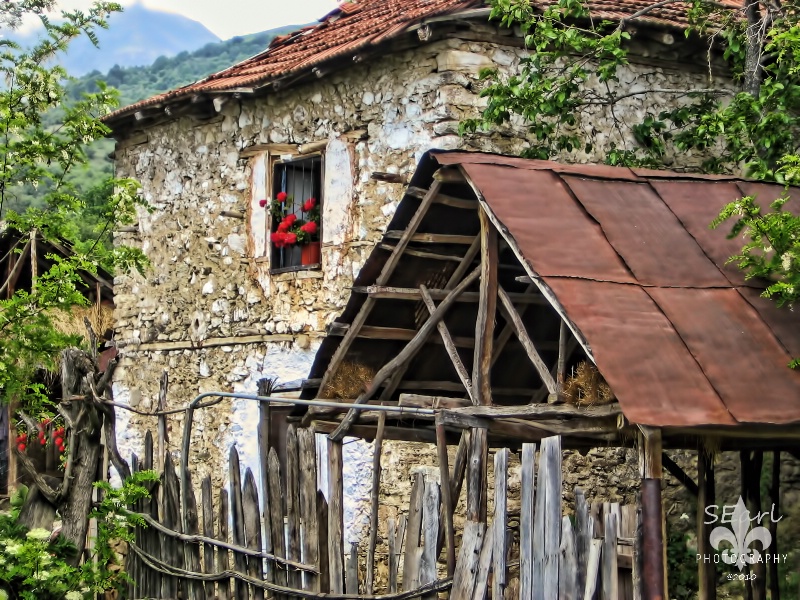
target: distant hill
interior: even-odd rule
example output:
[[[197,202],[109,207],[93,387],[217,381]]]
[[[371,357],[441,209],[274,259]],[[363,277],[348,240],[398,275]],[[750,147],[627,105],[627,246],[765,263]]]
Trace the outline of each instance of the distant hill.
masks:
[[[149,66],[139,67],[124,67],[116,64],[104,74],[99,70],[95,70],[79,78],[71,87],[74,92],[92,91],[96,89],[95,81],[102,80],[120,91],[122,107],[126,105],[193,82],[228,67],[265,50],[273,38],[297,30],[300,26],[293,25],[244,36],[238,36],[222,42],[210,43],[192,52],[183,51],[172,57],[164,55],[158,56]]]
[[[71,75],[78,76],[94,71],[106,72],[117,64],[122,67],[148,65],[161,56],[173,56],[184,51],[191,51],[213,42],[219,42],[219,38],[200,23],[178,14],[148,9],[144,5],[137,3],[125,8],[124,12],[112,14],[109,18],[109,29],[96,31],[100,44],[99,50],[84,36],[74,42],[61,62]],[[25,46],[33,43],[42,31],[34,29],[20,40]]]

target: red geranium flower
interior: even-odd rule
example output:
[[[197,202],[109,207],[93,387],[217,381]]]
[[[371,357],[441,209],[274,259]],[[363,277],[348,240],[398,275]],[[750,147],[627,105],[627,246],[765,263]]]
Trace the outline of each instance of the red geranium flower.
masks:
[[[287,234],[279,231],[272,234],[271,238],[273,243],[278,248],[282,248],[285,244],[285,238]]]
[[[268,201],[265,199],[261,199],[259,202],[259,206],[263,208],[264,207],[266,206]]]
[[[277,231],[283,233],[287,232],[289,228],[289,224],[284,221],[283,221],[277,226]]]
[[[316,205],[316,199],[312,197],[313,198],[308,198],[305,202],[302,207],[303,211],[307,212],[313,209]]]
[[[300,227],[301,230],[307,233],[312,235],[317,233],[318,228],[317,224],[313,221],[309,221]]]
[[[298,217],[294,214],[289,214],[284,218],[283,222],[288,224],[290,227],[296,222],[297,218]]]
[[[288,245],[294,245],[297,241],[297,237],[295,233],[290,232],[283,235],[285,235],[285,243]]]
[[[286,192],[279,192],[276,196],[277,201],[282,203],[285,202],[288,196]]]

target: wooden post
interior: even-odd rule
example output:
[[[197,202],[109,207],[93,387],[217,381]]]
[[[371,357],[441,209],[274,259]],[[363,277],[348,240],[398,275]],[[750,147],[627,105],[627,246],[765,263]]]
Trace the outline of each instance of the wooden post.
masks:
[[[259,503],[255,480],[251,470],[246,470],[242,501],[243,511],[242,515],[244,523],[245,537],[245,544],[248,549],[262,551],[262,535]],[[263,560],[259,557],[250,556],[248,560],[248,574],[253,578],[259,581],[263,579]],[[264,590],[257,586],[251,586],[253,600],[264,600]]]
[[[389,593],[397,593],[397,553],[396,549],[399,544],[396,538],[396,530],[395,519],[389,517],[388,522],[388,530],[387,535],[388,539],[387,543],[388,547],[388,581]]]
[[[716,600],[716,569],[713,560],[713,554],[710,543],[711,526],[705,522],[709,518],[706,512],[707,508],[715,504],[714,466],[713,461],[701,444],[698,449],[697,474],[698,491],[697,500],[697,541],[698,567],[698,600]]]
[[[157,447],[158,451],[157,458],[159,463],[164,460],[165,454],[168,446],[167,417],[162,412],[166,410],[168,389],[169,385],[169,378],[168,371],[165,369],[162,373],[159,384],[159,389],[157,409],[159,411],[157,428],[158,432],[158,443]]]
[[[508,485],[507,476],[509,452],[509,448],[501,448],[495,453],[494,462],[495,496],[494,501],[494,515],[492,524],[493,532],[493,566],[492,597],[500,599],[504,598],[504,590],[507,584],[506,575],[506,556],[507,550],[506,541],[507,519],[507,491]]]
[[[640,426],[639,447],[639,462],[641,481],[641,493],[643,532],[643,600],[663,600],[666,596],[665,562],[664,557],[665,547],[663,529],[663,516],[661,490],[662,467],[661,463],[662,447],[660,430],[652,428]]]
[[[471,445],[467,470],[467,496],[466,517],[468,521],[486,523],[487,483],[488,435],[488,430],[484,428],[472,428],[471,433]]]
[[[329,582],[331,593],[338,594],[344,593],[344,557],[343,524],[343,450],[341,441],[335,441],[328,439],[328,483],[329,487],[328,510],[328,548]]]
[[[476,404],[491,405],[492,401],[490,373],[494,334],[498,287],[497,271],[498,263],[498,253],[497,232],[486,213],[485,208],[480,208],[479,213],[481,229],[480,235],[481,243],[480,296],[476,324],[475,345],[472,376],[473,400]]]
[[[220,492],[219,521],[219,539],[226,542],[229,541],[228,530],[229,504],[228,493],[223,488]],[[229,556],[227,551],[223,549],[218,549],[216,557],[216,565],[217,571],[221,573],[228,570],[229,562]],[[218,581],[218,596],[220,600],[229,600],[230,596],[230,582],[226,579],[222,579]]]
[[[283,558],[286,558],[286,551],[284,523],[284,496],[281,482],[280,463],[276,451],[273,446],[269,451],[267,459],[268,463],[268,486],[269,502],[271,510],[269,517],[271,521],[270,529],[272,538],[273,555]],[[287,585],[287,574],[283,567],[273,566],[273,571],[276,582],[281,585]]]
[[[415,589],[418,585],[420,560],[421,556],[421,540],[424,494],[424,478],[421,472],[413,473],[413,481],[409,503],[408,518],[406,529],[406,540],[403,570],[402,590],[407,591]]]
[[[262,521],[264,529],[264,550],[268,553],[273,553],[269,484],[269,468],[268,461],[270,445],[270,435],[271,411],[269,402],[259,402],[259,409],[258,439],[261,486],[262,492]],[[270,396],[275,380],[264,378],[258,381],[258,395],[264,397]],[[265,579],[269,582],[275,582],[274,565],[272,561],[266,561],[265,572]]]
[[[777,532],[777,522],[772,516],[778,517],[780,514],[780,476],[781,454],[780,449],[773,451],[773,459],[771,467],[771,480],[769,490],[769,495],[771,504],[768,528],[771,534],[772,538],[771,552],[777,555],[779,554],[779,548]],[[779,600],[780,596],[778,568],[777,562],[773,560],[769,564],[769,578],[770,600]]]
[[[593,521],[590,517],[589,512],[589,507],[584,493],[581,489],[576,487],[575,492],[576,558],[577,563],[576,578],[576,586],[582,595],[586,585],[587,567],[591,542],[594,533],[593,528]]]
[[[351,542],[351,548],[346,563],[346,578],[345,585],[347,594],[358,595],[359,591],[358,549],[358,544],[355,542]]]
[[[437,452],[440,471],[442,506],[442,515],[443,517],[447,552],[446,557],[448,577],[452,577],[455,567],[455,550],[453,516],[453,504],[451,495],[449,466],[448,461],[448,455],[444,425],[440,423],[436,423],[437,448]]]
[[[299,562],[301,557],[300,532],[300,484],[297,427],[293,424],[287,427],[286,450],[286,469],[285,473],[286,491],[285,499],[288,530],[287,558]],[[302,582],[301,573],[293,568],[288,573],[288,586],[298,590],[302,588]]]
[[[241,477],[238,453],[235,444],[230,449],[229,464],[229,477],[230,485],[232,538],[235,545],[240,546],[245,546]],[[249,597],[247,584],[237,579],[234,583],[234,597],[238,600],[245,600]],[[234,552],[234,565],[236,570],[242,573],[247,573],[247,564],[246,557],[238,552]]]
[[[559,569],[559,581],[558,598],[562,598],[565,600],[572,600],[578,598],[577,575],[577,562],[574,531],[569,517],[563,516],[561,526],[561,535],[562,539]]]
[[[521,494],[520,521],[520,600],[529,600],[533,595],[533,549],[535,460],[536,444],[524,443],[522,449]]]
[[[304,428],[298,430],[298,435],[300,458],[300,500],[303,534],[302,538],[303,548],[303,560],[306,564],[318,566],[320,553],[319,546],[319,526],[317,510],[317,478],[316,449],[314,433],[311,429]],[[304,580],[304,589],[317,592],[321,591],[318,575],[306,572],[303,576]]]
[[[439,525],[440,485],[433,481],[425,482],[423,501],[423,510],[422,529],[424,541],[421,556],[418,581],[420,586],[434,582],[437,578],[437,554],[436,549]],[[438,596],[434,593],[427,597],[434,599]]]
[[[540,456],[540,483],[537,493],[545,495],[544,506],[544,548],[543,581],[544,598],[553,598],[558,597],[561,528],[562,466],[561,441],[559,437],[549,437],[542,440]]]
[[[619,596],[619,591],[617,557],[617,514],[611,512],[604,515],[604,536],[602,552],[602,600],[617,600]]]
[[[748,451],[742,451],[742,467],[743,497],[751,516],[761,513],[761,476],[763,464],[763,451],[757,450],[752,452]],[[752,600],[766,600],[766,565],[762,562],[757,562],[749,566],[749,572],[756,577],[746,582],[752,591]]]
[[[208,538],[215,538],[211,476],[206,476],[203,480],[201,486],[201,499],[203,514],[203,535]],[[209,544],[204,544],[203,549],[203,553],[204,573],[209,574],[214,574],[214,563],[215,549],[213,545]],[[213,598],[215,595],[215,585],[213,581],[209,581],[205,583],[205,598]]]
[[[374,590],[375,553],[377,542],[379,524],[378,520],[379,516],[378,512],[380,497],[381,456],[386,417],[386,412],[381,412],[379,416],[377,431],[373,447],[372,478],[370,505],[370,524],[366,568],[365,592],[368,596],[373,594]]]

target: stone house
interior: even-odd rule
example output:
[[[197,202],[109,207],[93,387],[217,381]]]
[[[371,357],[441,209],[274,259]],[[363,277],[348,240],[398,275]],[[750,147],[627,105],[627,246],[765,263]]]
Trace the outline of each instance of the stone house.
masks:
[[[363,0],[342,4],[318,23],[276,40],[263,53],[201,81],[114,112],[105,118],[114,138],[117,176],[137,178],[154,212],[141,212],[137,227],[117,233],[117,242],[141,247],[153,265],[144,278],[131,273],[115,277],[116,338],[123,357],[114,379],[114,399],[146,412],[156,407],[161,371],[169,370],[168,407],[180,407],[201,392],[216,390],[254,393],[259,379],[273,376],[284,382],[305,378],[328,326],[344,307],[352,281],[383,233],[421,156],[430,148],[479,150],[515,154],[527,147],[525,125],[463,139],[457,134],[460,120],[477,114],[481,107],[479,70],[487,66],[513,72],[525,52],[520,34],[488,22],[488,9],[481,0]],[[677,34],[686,18],[668,6],[637,20],[631,64],[621,73],[619,88],[698,89],[706,86],[705,54]],[[235,442],[244,462],[257,462],[256,405],[236,399],[195,415],[192,464],[205,465],[217,485],[225,482],[217,459]],[[292,195],[296,210],[310,196],[319,201],[321,254],[313,264],[303,265],[295,254],[270,242],[278,224],[261,201],[275,198],[282,191]],[[348,495],[366,497],[370,457],[361,444],[347,445],[345,476]],[[140,451],[144,431],[156,427],[154,418],[120,413],[122,452]],[[631,97],[616,109],[622,115],[658,111],[677,101],[671,93]],[[577,125],[613,138],[612,115],[598,107]],[[384,468],[385,477],[409,480],[403,447],[383,450],[390,464]],[[597,17],[618,18],[641,8],[632,0],[618,0],[615,10],[597,7]],[[364,520],[364,507],[351,506],[346,517],[350,524]],[[603,156],[592,151],[579,157],[582,162],[603,162]],[[181,435],[179,415],[167,427],[173,437]],[[692,156],[675,157],[677,167]]]

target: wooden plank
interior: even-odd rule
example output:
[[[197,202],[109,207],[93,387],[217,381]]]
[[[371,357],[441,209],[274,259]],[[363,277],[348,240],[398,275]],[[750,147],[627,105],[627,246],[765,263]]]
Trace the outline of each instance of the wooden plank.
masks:
[[[578,600],[577,573],[577,560],[574,533],[570,518],[566,516],[562,518],[558,591],[558,598],[561,600]]]
[[[319,555],[319,584],[320,590],[330,590],[330,573],[328,557],[328,504],[322,491],[318,491],[316,504],[317,510],[317,527]]]
[[[356,399],[356,403],[362,403],[368,401],[395,370],[410,362],[422,348],[425,342],[437,324],[445,315],[457,297],[467,289],[479,275],[479,268],[475,270],[453,289],[450,295],[444,299],[427,321],[422,325],[414,339],[409,342],[396,356],[382,367],[375,375],[368,388]],[[341,440],[357,417],[357,411],[351,409],[342,421],[340,425],[330,436],[332,440]]]
[[[466,472],[466,467],[468,459],[471,435],[469,430],[464,430],[461,435],[449,481],[450,481],[450,495],[451,501],[450,512],[455,511],[456,506],[461,493]],[[444,539],[445,533],[444,528],[440,528],[439,537],[437,543],[437,550],[439,554],[444,546]],[[444,522],[445,518],[444,515],[440,518],[440,522]],[[446,507],[443,504],[442,511]]]
[[[439,526],[440,498],[440,485],[433,481],[429,481],[424,484],[422,529],[424,542],[420,564],[418,582],[420,586],[431,583],[437,580],[437,542]],[[436,598],[436,593],[429,597]]]
[[[346,593],[357,596],[359,593],[359,580],[358,557],[358,544],[355,542],[351,542],[351,546],[346,563],[346,574],[345,585]]]
[[[163,525],[169,529],[180,531],[179,501],[179,488],[178,479],[170,453],[164,453],[164,457],[162,506],[161,511]],[[179,560],[179,547],[176,540],[164,536],[162,550],[162,560],[168,565],[178,567],[182,566],[182,554]],[[176,598],[178,593],[178,581],[175,577],[162,576],[162,598]]]
[[[317,501],[317,480],[316,447],[313,430],[302,428],[297,431],[299,447],[300,469],[300,508],[302,523],[302,541],[303,549],[302,556],[305,563],[311,565],[318,565],[319,559]],[[313,591],[321,592],[318,575],[311,573],[303,573],[303,589]]]
[[[389,280],[414,234],[427,213],[434,199],[441,189],[441,183],[434,182],[423,199],[392,252],[384,264],[375,282],[376,285],[387,285]],[[351,346],[357,337],[359,331],[366,321],[374,305],[374,299],[367,298],[352,323],[350,329],[336,349],[327,367],[322,379],[321,389],[325,389],[331,378],[336,372]]]
[[[487,482],[488,436],[488,430],[484,428],[472,428],[471,433],[469,460],[467,467],[467,492],[466,515],[467,520],[486,524]]]
[[[591,542],[594,534],[593,521],[590,517],[589,512],[589,506],[584,493],[580,488],[576,487],[575,494],[576,556],[577,567],[576,572],[576,589],[582,592],[586,588],[587,566]]]
[[[406,300],[416,302],[420,301],[422,295],[420,289],[416,288],[397,287],[370,285],[372,286],[356,286],[351,289],[351,293],[357,293],[366,294],[370,297],[377,299]],[[531,293],[508,292],[508,296],[514,304],[550,306],[547,300],[539,294]],[[449,289],[428,288],[427,292],[435,302],[442,300],[448,295]],[[477,303],[480,299],[480,292],[466,292],[458,298],[457,302],[464,303]],[[462,257],[456,257],[459,261]],[[535,289],[532,285],[530,289]]]
[[[215,538],[215,531],[213,511],[213,503],[211,477],[209,475],[204,478],[201,484],[201,498],[203,517],[203,535],[209,538]],[[206,574],[214,574],[214,565],[215,549],[213,545],[209,544],[204,544],[203,549],[203,572]],[[205,598],[213,598],[215,595],[215,585],[213,581],[207,581],[205,584]]]
[[[453,519],[453,501],[451,493],[450,475],[445,430],[441,423],[437,423],[436,427],[437,439],[437,457],[439,463],[442,501],[441,514],[444,525],[446,545],[447,550],[446,555],[447,573],[448,577],[452,577],[455,569],[455,541]],[[438,555],[438,533],[437,535],[437,557]]]
[[[598,419],[614,417],[622,413],[618,403],[608,405],[581,407],[567,404],[557,405],[539,404],[516,406],[475,406],[447,409],[447,412],[466,415],[488,419],[515,418],[536,420],[570,418],[577,418]],[[418,400],[425,396],[414,395]]]
[[[358,338],[367,339],[402,341],[412,341],[417,335],[419,330],[402,328],[363,325],[358,334]],[[346,335],[350,328],[348,324],[334,322],[327,327],[326,331],[326,335],[332,337],[337,337]],[[473,348],[475,343],[472,337],[459,336],[451,338],[454,346],[462,348]],[[433,337],[425,342],[433,344],[443,344],[444,342],[439,337]]]
[[[438,193],[434,201],[435,203],[463,209],[476,210],[477,206],[477,201],[473,199],[465,199]],[[417,198],[423,198],[427,191],[421,188],[410,186],[406,190],[405,194]]]
[[[600,561],[603,544],[603,540],[592,538],[588,557],[586,583],[583,596],[584,600],[596,600],[598,587],[598,579],[600,572]]]
[[[507,520],[508,472],[509,448],[501,448],[496,451],[494,459],[494,514],[492,523],[493,535],[493,566],[492,597],[500,599],[504,598],[504,590],[507,584],[506,573],[506,559],[507,549],[506,542]]]
[[[446,351],[456,372],[472,402],[476,403],[472,387],[472,382],[468,372],[461,359],[452,337],[443,320],[436,324]],[[436,307],[433,300],[427,289],[423,284],[420,288],[422,300],[431,315],[435,312]]]
[[[335,441],[328,439],[328,482],[329,486],[328,509],[328,556],[330,591],[336,594],[344,593],[344,573],[343,508],[343,483],[342,442]]]
[[[464,531],[450,595],[450,600],[472,600],[479,563],[486,527],[484,523],[466,521]]]
[[[126,558],[125,567],[130,580],[127,587],[129,596],[134,597],[134,594],[137,589],[141,590],[144,581],[143,572],[146,568],[144,564],[140,561],[138,556],[130,552]],[[130,467],[132,473],[140,472],[138,456],[134,453],[131,454]],[[142,527],[136,527],[134,531],[134,543],[141,548],[142,540]],[[133,507],[136,512],[142,512],[143,508],[140,502],[136,502]]]
[[[498,293],[503,314],[513,326],[516,335],[527,355],[537,372],[540,378],[551,394],[555,394],[558,392],[556,383],[529,335],[522,320],[508,295],[502,287],[498,287]]]
[[[487,527],[485,539],[479,555],[472,596],[472,600],[485,600],[488,588],[488,579],[494,551],[494,527]]]
[[[158,521],[158,482],[146,485],[151,495],[144,503],[143,507],[145,514],[149,514],[152,518]],[[144,534],[145,545],[144,548],[149,554],[157,559],[160,559],[161,553],[161,546],[159,534],[157,532],[146,530]],[[143,468],[151,471],[155,469],[154,442],[152,432],[148,430],[145,435],[145,448]],[[149,569],[148,583],[146,589],[147,593],[154,596],[160,594],[161,584],[161,574],[154,569]]]
[[[159,383],[159,389],[157,407],[157,411],[160,413],[157,420],[158,442],[157,455],[160,461],[165,456],[169,442],[167,428],[167,419],[166,415],[162,414],[166,409],[167,403],[167,396],[169,385],[169,380],[168,371],[165,369],[162,373]]]
[[[269,451],[268,458],[269,483],[268,488],[270,510],[271,530],[273,554],[278,557],[286,558],[285,528],[284,524],[285,504],[284,495],[281,480],[280,464],[276,450],[273,446]],[[275,581],[280,585],[287,586],[287,571],[274,564]]]
[[[620,600],[634,600],[633,582],[635,577],[633,571],[637,568],[634,559],[634,550],[637,522],[637,509],[635,505],[625,505],[621,506],[620,515],[621,519],[619,524],[618,555],[618,565],[621,569],[625,564],[629,565],[630,572],[622,572],[619,578]],[[632,545],[622,545],[622,541],[632,541]]]
[[[389,593],[397,593],[398,563],[398,555],[397,548],[399,544],[396,537],[396,522],[394,518],[389,518],[387,526],[388,567],[388,583]]]
[[[604,533],[602,557],[602,600],[618,600],[618,576],[617,553],[617,514],[612,511],[604,515]]]
[[[430,233],[417,233],[410,236],[409,242],[416,243],[442,244],[453,245],[469,245],[474,241],[474,236]],[[395,239],[402,239],[409,230],[389,230],[384,235],[384,239],[390,240]]]
[[[533,597],[534,527],[534,521],[535,509],[534,505],[535,477],[535,461],[536,445],[531,443],[525,443],[522,447],[521,474],[520,538],[520,600],[528,600]]]
[[[545,459],[544,447],[541,447],[539,455],[539,469],[536,481],[533,538],[533,555],[532,593],[531,597],[535,600],[547,600],[544,594],[544,580],[547,528],[546,524],[547,512],[547,470],[549,463]]]
[[[271,408],[268,402],[259,402],[258,444],[260,475],[262,494],[262,524],[264,528],[264,550],[268,553],[273,553],[273,546],[271,529],[272,525],[271,518],[269,487],[269,467],[268,462],[270,443]],[[263,397],[270,396],[275,380],[263,378],[258,381],[258,395]],[[265,568],[265,580],[269,582],[275,582],[274,565],[272,561],[266,561]]]
[[[250,468],[246,469],[242,500],[242,513],[245,536],[245,544],[249,549],[262,551],[262,537],[259,500],[255,480]],[[259,581],[263,580],[263,559],[255,557],[249,557],[247,561],[249,576]],[[264,590],[257,586],[251,586],[251,593],[254,600],[264,600]]]
[[[475,331],[475,347],[472,371],[473,403],[479,405],[492,405],[491,380],[490,374],[498,288],[497,271],[498,254],[497,231],[489,221],[486,211],[481,208],[479,215],[481,228],[480,235],[481,250],[480,295]]]
[[[421,556],[421,538],[423,510],[423,501],[425,484],[423,474],[419,472],[413,474],[413,481],[410,496],[406,530],[406,540],[403,567],[403,582],[402,589],[406,591],[416,589],[419,577],[419,560]]]
[[[370,519],[366,569],[365,592],[368,596],[374,593],[375,557],[379,525],[378,518],[378,511],[380,499],[381,456],[386,417],[386,413],[380,413],[377,432],[373,447],[372,478],[370,505]]]
[[[239,546],[245,546],[244,522],[243,517],[241,476],[238,452],[236,446],[232,444],[229,456],[229,465],[231,528],[233,543]],[[245,600],[249,597],[247,586],[243,581],[236,579],[234,583],[234,597],[238,600]],[[247,564],[246,557],[238,552],[234,552],[234,568],[241,573],[247,573]]]
[[[301,557],[300,528],[300,495],[299,457],[296,425],[290,424],[287,429],[286,436],[286,472],[285,476],[286,484],[286,511],[288,527],[287,544],[287,558],[300,562]],[[289,570],[288,575],[288,586],[294,589],[302,589],[302,578],[300,572],[296,570]]]
[[[186,512],[187,530],[184,532],[190,535],[195,535],[199,533],[199,522],[197,509],[196,496],[191,481],[191,475],[188,470],[185,477],[187,488],[185,495],[187,506],[183,508]],[[196,573],[201,571],[200,560],[200,545],[196,543],[183,543],[186,568],[191,571]],[[184,582],[188,592],[186,597],[191,600],[201,600],[205,597],[202,582],[196,580]]]
[[[545,472],[545,486],[539,486],[539,491],[545,491],[545,557],[543,578],[545,598],[556,598],[558,594],[560,554],[561,522],[562,478],[562,462],[561,441],[558,436],[542,439],[541,456],[547,463],[546,469],[539,469]]]
[[[402,393],[399,398],[398,405],[404,407],[408,407],[431,408],[435,409],[444,408],[452,408],[465,407],[471,405],[471,400],[467,398],[458,398],[439,396],[429,396],[416,394]],[[401,382],[400,387],[404,387]]]
[[[218,521],[219,525],[219,539],[222,541],[228,541],[229,537],[228,533],[229,505],[228,493],[223,488],[220,492],[219,517]],[[229,553],[225,550],[218,550],[216,556],[216,564],[217,572],[221,573],[227,571],[229,566]],[[228,579],[220,579],[217,583],[217,593],[219,600],[229,600],[230,596],[230,583]]]

